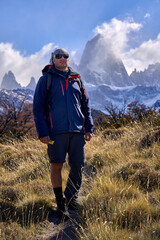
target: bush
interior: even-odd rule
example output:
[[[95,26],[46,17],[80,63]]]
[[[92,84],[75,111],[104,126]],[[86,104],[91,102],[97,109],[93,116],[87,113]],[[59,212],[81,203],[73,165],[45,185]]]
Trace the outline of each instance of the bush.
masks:
[[[95,126],[101,129],[112,128],[117,128],[128,125],[128,124],[132,124],[135,122],[144,124],[148,124],[154,126],[160,126],[160,113],[154,108],[149,108],[143,104],[138,103],[138,101],[135,101],[123,107],[120,109],[112,104],[111,105],[106,107],[106,111],[108,112],[108,116],[106,113],[106,115],[102,114],[97,116],[95,120]]]
[[[33,118],[32,109],[32,104],[27,102],[25,95],[22,100],[17,102],[17,99],[15,98],[11,100],[7,97],[1,100],[0,105],[0,106],[3,110],[0,114],[0,142],[3,143],[4,141],[8,141],[11,138],[15,138],[20,139],[27,134],[32,133],[33,135],[35,131],[34,128]]]

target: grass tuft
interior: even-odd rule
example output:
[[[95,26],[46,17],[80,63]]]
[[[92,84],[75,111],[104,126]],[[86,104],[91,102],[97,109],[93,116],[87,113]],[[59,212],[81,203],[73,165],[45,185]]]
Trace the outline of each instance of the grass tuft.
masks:
[[[22,200],[24,198],[24,194],[22,188],[20,188],[12,186],[8,186],[6,187],[7,186],[3,187],[2,188],[0,191],[1,199],[5,200],[9,202],[14,202],[18,200]]]
[[[29,227],[32,223],[37,223],[42,221],[46,219],[50,211],[52,210],[51,203],[45,199],[37,199],[34,201],[32,201],[25,203],[22,205],[18,207],[17,207],[12,203],[6,202],[2,202],[0,203],[1,207],[1,221],[4,222],[10,222],[10,220],[15,221],[23,226]]]

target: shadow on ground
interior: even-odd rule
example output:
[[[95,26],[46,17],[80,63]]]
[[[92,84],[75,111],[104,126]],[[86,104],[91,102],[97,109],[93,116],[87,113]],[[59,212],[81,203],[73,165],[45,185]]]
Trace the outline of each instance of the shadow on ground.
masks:
[[[57,218],[56,213],[55,211],[52,211],[48,217],[48,218],[44,225],[45,225],[41,235],[35,237],[37,238],[34,239],[39,240],[78,240],[77,231],[75,231],[79,228],[80,224],[80,218],[78,212],[74,211],[70,211],[69,219],[67,220],[63,220],[65,219],[60,220]]]

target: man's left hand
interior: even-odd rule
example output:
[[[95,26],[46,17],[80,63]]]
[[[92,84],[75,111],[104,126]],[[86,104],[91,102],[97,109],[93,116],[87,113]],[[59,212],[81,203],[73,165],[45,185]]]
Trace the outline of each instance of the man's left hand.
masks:
[[[86,141],[90,141],[92,137],[92,134],[90,132],[86,132],[85,135],[85,139]]]

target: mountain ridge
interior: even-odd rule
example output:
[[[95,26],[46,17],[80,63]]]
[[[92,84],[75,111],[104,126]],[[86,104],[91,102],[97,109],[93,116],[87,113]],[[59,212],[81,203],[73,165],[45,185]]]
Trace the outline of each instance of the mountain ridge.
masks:
[[[3,77],[1,85],[1,89],[11,90],[18,89],[26,89],[35,90],[36,86],[36,82],[34,77],[31,77],[31,79],[29,83],[26,87],[22,87],[20,83],[18,83],[12,71],[10,69],[7,74],[6,72],[4,76],[5,77]]]

